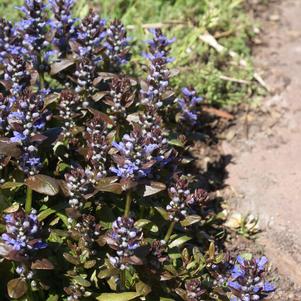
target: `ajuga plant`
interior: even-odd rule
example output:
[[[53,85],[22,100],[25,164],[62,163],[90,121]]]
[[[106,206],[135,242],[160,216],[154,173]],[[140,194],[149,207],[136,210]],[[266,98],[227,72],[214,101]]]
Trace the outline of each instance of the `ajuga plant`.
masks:
[[[67,301],[88,300],[112,301],[143,300],[182,300],[189,301],[212,300],[264,300],[275,288],[266,278],[266,257],[256,258],[249,254],[237,257],[226,252],[215,234],[219,225],[214,223],[215,217],[211,208],[212,196],[197,184],[197,175],[193,175],[193,163],[189,156],[191,133],[200,130],[202,101],[193,87],[182,88],[182,95],[176,95],[170,84],[171,73],[169,51],[174,39],[169,39],[158,29],[150,31],[151,39],[146,42],[148,49],[143,55],[146,59],[145,77],[141,79],[126,73],[123,66],[129,62],[131,55],[131,43],[124,25],[118,20],[107,22],[91,9],[81,21],[72,16],[73,0],[52,0],[45,4],[42,0],[26,0],[20,10],[24,19],[14,25],[5,19],[0,19],[0,63],[1,67],[0,122],[1,236],[0,240],[1,300],[63,300]]]

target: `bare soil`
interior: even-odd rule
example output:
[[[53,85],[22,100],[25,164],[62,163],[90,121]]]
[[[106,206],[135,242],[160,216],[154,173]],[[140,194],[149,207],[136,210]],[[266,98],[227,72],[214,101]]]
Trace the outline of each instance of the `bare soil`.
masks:
[[[247,106],[239,109],[238,115],[233,126],[227,130],[222,146],[224,155],[232,155],[231,163],[227,167],[228,178],[225,183],[230,186],[231,206],[243,214],[251,213],[258,216],[260,220],[260,226],[264,230],[257,240],[257,247],[269,257],[273,265],[279,272],[279,289],[273,300],[285,300],[301,301],[301,166],[301,0],[283,0],[271,5],[265,12],[260,14],[262,29],[261,38],[261,45],[256,47],[254,53],[256,69],[262,76],[268,85],[270,92],[258,109]],[[238,242],[246,245],[250,246],[249,242]]]

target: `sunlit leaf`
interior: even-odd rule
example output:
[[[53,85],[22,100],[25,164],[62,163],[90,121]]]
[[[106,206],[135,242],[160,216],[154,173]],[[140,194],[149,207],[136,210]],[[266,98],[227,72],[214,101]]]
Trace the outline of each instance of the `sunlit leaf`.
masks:
[[[25,183],[17,182],[6,182],[0,186],[1,189],[9,189],[22,187],[24,184]]]
[[[201,219],[201,217],[197,215],[189,215],[191,216],[187,216],[182,222],[181,220],[181,225],[184,227],[186,227],[199,222]]]
[[[99,301],[127,301],[132,300],[140,296],[139,293],[135,292],[126,292],[124,293],[118,293],[120,294],[114,293],[104,293],[97,297],[96,299]]]
[[[55,75],[64,70],[68,68],[74,64],[74,61],[66,59],[64,59],[60,61],[52,64],[50,73],[51,75]]]
[[[149,183],[151,184],[145,185],[145,190],[143,195],[144,197],[153,195],[158,193],[166,189],[166,185],[164,183],[152,181],[152,182]]]
[[[59,190],[59,186],[57,180],[53,178],[46,175],[39,174],[39,175],[32,176],[28,178],[25,180],[25,184],[34,191],[38,192],[39,193],[51,196],[58,194]]]
[[[26,294],[28,290],[28,288],[27,284],[25,280],[21,278],[15,278],[17,279],[13,279],[8,282],[7,287],[9,297],[14,299],[18,299],[20,298]]]
[[[169,220],[169,216],[167,211],[161,207],[155,207],[155,208],[165,220]]]
[[[192,239],[191,237],[186,236],[182,236],[178,238],[173,241],[169,244],[169,248],[179,247],[180,246],[184,244],[188,241]]]

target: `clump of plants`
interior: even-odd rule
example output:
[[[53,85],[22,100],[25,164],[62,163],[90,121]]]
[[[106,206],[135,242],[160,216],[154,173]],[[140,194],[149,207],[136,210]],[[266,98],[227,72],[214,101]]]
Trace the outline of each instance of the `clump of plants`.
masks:
[[[176,95],[171,88],[170,47],[174,40],[168,38],[158,29],[151,31],[152,39],[146,42],[149,50],[144,54],[147,68],[144,78],[138,78],[124,71],[131,57],[131,44],[123,24],[117,20],[107,22],[92,10],[82,19],[72,17],[73,0],[50,0],[47,4],[40,0],[27,0],[20,9],[24,18],[15,25],[4,19],[0,20],[0,46],[1,80],[0,110],[1,233],[0,246],[1,264],[1,296],[9,300],[61,300],[72,301],[81,300],[120,301],[135,300],[188,301],[211,300],[264,300],[275,288],[266,278],[266,257],[256,258],[248,254],[238,257],[225,253],[213,231],[215,216],[210,207],[211,195],[197,184],[189,154],[192,131],[197,131],[201,121],[202,101],[193,87],[183,87],[181,95]]]

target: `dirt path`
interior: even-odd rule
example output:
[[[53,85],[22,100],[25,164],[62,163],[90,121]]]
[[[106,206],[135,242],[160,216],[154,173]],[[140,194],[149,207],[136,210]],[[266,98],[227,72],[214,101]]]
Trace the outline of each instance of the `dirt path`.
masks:
[[[271,258],[274,265],[278,267],[280,274],[288,277],[297,285],[301,285],[301,0],[283,0],[278,4],[272,5],[263,21],[263,33],[262,38],[265,44],[257,49],[255,55],[257,68],[261,73],[271,90],[271,95],[265,99],[261,112],[254,112],[242,115],[236,126],[242,133],[245,131],[245,121],[248,120],[248,138],[243,134],[229,142],[224,143],[224,152],[233,155],[233,163],[229,165],[227,169],[229,176],[227,183],[235,190],[234,205],[243,213],[252,212],[260,217],[261,226],[266,230],[259,240],[260,244],[264,245],[266,253]],[[301,300],[301,295],[290,298],[286,296],[283,300]]]

